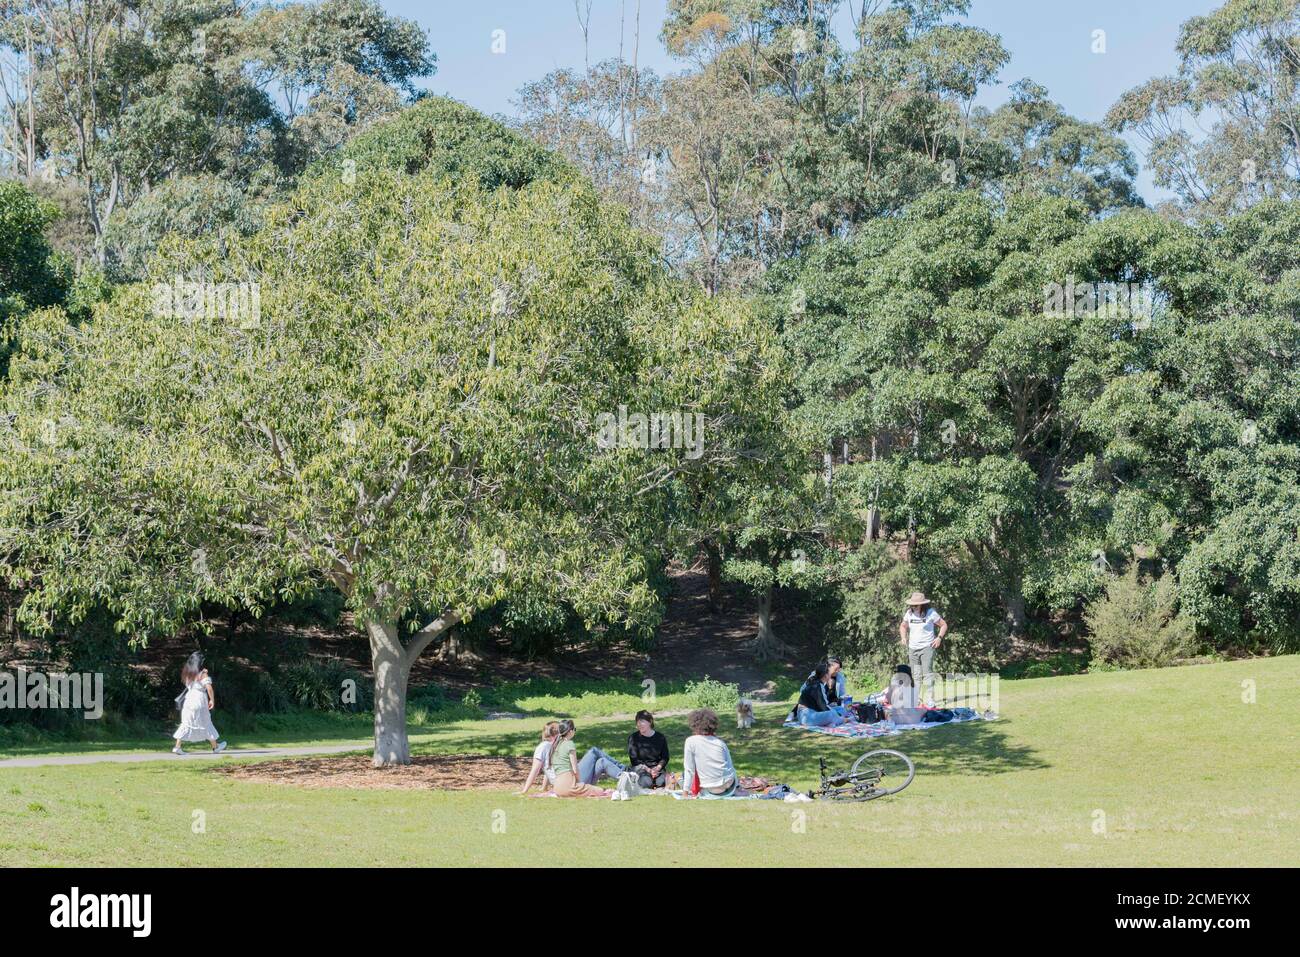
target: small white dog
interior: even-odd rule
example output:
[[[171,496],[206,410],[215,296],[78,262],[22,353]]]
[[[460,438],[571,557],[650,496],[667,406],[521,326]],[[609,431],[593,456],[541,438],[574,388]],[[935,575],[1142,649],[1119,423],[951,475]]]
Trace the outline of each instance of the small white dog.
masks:
[[[753,714],[753,703],[750,699],[742,698],[738,701],[736,710],[737,718],[737,729],[747,729],[751,727],[754,719]]]

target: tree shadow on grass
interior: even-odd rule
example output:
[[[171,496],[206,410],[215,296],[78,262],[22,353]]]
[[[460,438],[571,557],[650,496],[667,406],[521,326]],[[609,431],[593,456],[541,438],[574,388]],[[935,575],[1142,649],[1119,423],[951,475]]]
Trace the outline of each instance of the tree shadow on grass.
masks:
[[[946,775],[983,776],[1050,767],[1031,748],[1008,743],[1003,721],[976,721],[873,739],[844,739],[779,726],[783,709],[761,708],[752,729],[740,730],[724,722],[718,733],[728,744],[739,772],[802,788],[817,784],[819,758],[824,756],[833,768],[847,767],[858,754],[882,748],[898,750],[910,756],[921,773]],[[434,740],[414,743],[413,753],[470,753],[500,755],[530,754],[540,739],[541,721],[505,722],[489,734],[477,729],[450,729],[439,733]],[[575,739],[580,753],[592,746],[599,746],[617,760],[625,761],[628,738],[633,729],[631,721],[605,719],[579,724]],[[671,756],[670,770],[681,772],[683,742],[690,733],[684,715],[660,718],[656,726],[668,739]]]

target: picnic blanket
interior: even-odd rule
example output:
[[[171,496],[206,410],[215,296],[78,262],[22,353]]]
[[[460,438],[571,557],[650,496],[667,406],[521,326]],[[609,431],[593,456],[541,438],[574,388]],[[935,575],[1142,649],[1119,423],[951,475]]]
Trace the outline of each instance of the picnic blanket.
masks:
[[[960,713],[948,722],[932,722],[912,724],[895,724],[889,721],[882,721],[870,724],[854,722],[831,726],[804,726],[795,721],[785,721],[783,727],[807,731],[845,738],[856,739],[892,736],[908,731],[940,727],[977,720],[994,720],[997,716],[989,711],[990,717],[986,717],[980,713],[962,708]]]
[[[789,803],[807,802],[811,800],[810,796],[795,791],[784,785],[775,785],[761,790],[735,793],[722,797],[713,797],[705,800],[774,800]],[[681,791],[668,791],[675,800],[692,800],[690,796]]]
[[[714,796],[707,800],[753,800],[758,799],[763,796],[756,793],[734,793],[724,797]],[[678,790],[669,792],[675,800],[688,800],[692,799],[699,800],[699,798],[693,798],[682,791]]]

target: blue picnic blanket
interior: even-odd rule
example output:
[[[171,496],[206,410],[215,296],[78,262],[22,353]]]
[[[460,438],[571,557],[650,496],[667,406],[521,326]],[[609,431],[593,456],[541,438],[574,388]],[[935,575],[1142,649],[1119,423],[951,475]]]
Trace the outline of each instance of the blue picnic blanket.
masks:
[[[795,721],[785,721],[782,727],[802,730],[850,739],[872,738],[896,735],[906,731],[919,730],[976,720],[993,720],[967,708],[955,708],[952,720],[944,722],[931,722],[903,725],[885,721],[868,724],[853,722],[831,726],[804,726]]]

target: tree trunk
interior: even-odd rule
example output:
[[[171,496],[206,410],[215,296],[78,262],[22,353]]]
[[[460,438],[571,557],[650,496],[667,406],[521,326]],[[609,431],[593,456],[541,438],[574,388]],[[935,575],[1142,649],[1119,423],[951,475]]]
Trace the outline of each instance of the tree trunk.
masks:
[[[426,646],[462,620],[459,612],[446,612],[412,636],[405,646],[400,640],[398,622],[372,618],[365,622],[370,642],[374,680],[374,708],[375,742],[373,761],[375,767],[410,763],[409,744],[406,727],[406,702],[408,681],[412,665]],[[378,589],[380,596],[389,593],[385,586]]]
[[[478,662],[482,657],[476,653],[467,642],[462,641],[455,631],[438,646],[435,656],[440,661],[463,664]]]
[[[409,746],[406,727],[406,693],[410,667],[406,652],[399,641],[397,623],[372,621],[366,624],[371,648],[374,682],[374,750],[373,763],[375,767],[410,763]]]
[[[704,541],[703,546],[707,560],[708,592],[708,600],[711,611],[716,612],[722,609],[722,565],[720,548],[713,541]]]
[[[879,480],[871,493],[870,504],[867,515],[866,542],[872,542],[880,537],[880,516],[877,504],[879,493]],[[873,435],[871,439],[871,462],[876,463],[878,456],[878,448],[877,437]]]
[[[771,609],[772,605],[773,587],[769,585],[759,593],[758,610],[758,630],[755,643],[755,657],[761,661],[773,660],[783,655],[788,650],[778,639],[772,627]]]
[[[827,449],[823,451],[823,476],[825,481],[827,501],[831,501],[833,496],[832,488],[834,472],[833,455],[833,439],[828,445]]]
[[[1004,619],[1009,637],[1014,638],[1022,638],[1026,632],[1026,615],[1024,598],[1018,583],[1002,593],[1002,602],[1004,613]]]

